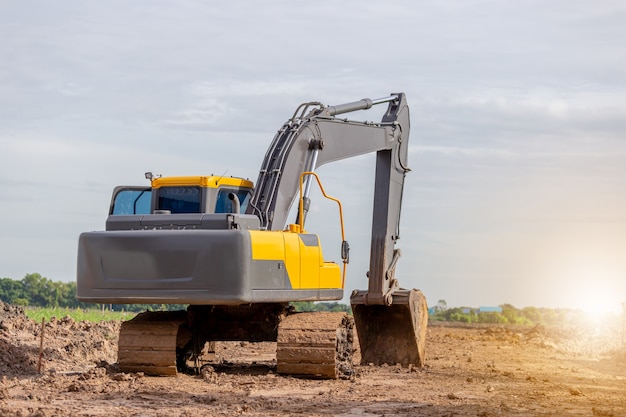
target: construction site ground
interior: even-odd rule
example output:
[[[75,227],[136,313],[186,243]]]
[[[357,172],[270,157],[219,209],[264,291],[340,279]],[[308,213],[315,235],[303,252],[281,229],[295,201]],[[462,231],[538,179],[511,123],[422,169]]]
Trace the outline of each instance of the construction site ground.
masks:
[[[626,416],[626,350],[622,347],[621,322],[566,328],[486,326],[462,326],[431,324],[428,329],[426,366],[422,369],[382,366],[358,365],[352,379],[314,380],[281,376],[276,373],[275,343],[222,342],[217,344],[217,362],[196,376],[157,377],[120,373],[115,365],[119,322],[90,323],[74,321],[68,317],[49,321],[45,325],[42,355],[40,364],[41,323],[30,321],[20,308],[0,303],[0,416],[163,416],[366,416]]]

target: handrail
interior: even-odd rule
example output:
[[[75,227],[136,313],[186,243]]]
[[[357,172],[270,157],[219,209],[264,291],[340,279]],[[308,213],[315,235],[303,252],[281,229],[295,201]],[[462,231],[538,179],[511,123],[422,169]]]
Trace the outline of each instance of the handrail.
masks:
[[[300,174],[299,189],[299,214],[298,225],[300,233],[304,233],[303,190],[304,177],[307,175],[311,175],[315,178],[324,197],[337,203],[339,208],[339,213],[341,230],[342,246],[343,271],[342,276],[342,288],[344,288],[346,275],[346,265],[348,264],[349,260],[347,253],[344,253],[344,247],[346,252],[349,250],[345,237],[342,205],[340,200],[331,196],[327,195],[318,176],[315,172],[305,171]]]

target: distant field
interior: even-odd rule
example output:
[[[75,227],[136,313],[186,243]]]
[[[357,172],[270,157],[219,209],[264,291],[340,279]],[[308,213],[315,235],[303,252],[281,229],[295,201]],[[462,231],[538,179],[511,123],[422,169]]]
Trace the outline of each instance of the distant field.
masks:
[[[95,322],[117,320],[128,320],[134,317],[138,313],[132,312],[122,312],[97,309],[80,309],[58,308],[38,308],[26,307],[25,310],[26,316],[35,321],[40,322],[42,318],[48,321],[53,317],[61,319],[67,315],[76,321],[84,321]]]

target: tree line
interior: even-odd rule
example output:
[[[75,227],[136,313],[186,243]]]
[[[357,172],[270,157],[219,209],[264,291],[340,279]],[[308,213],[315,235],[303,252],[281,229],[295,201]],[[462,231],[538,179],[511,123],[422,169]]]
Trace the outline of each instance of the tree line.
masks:
[[[0,300],[6,303],[23,306],[50,308],[79,308],[86,309],[101,308],[103,304],[94,304],[79,302],[76,297],[76,282],[69,282],[53,281],[36,273],[30,273],[20,280],[16,280],[9,278],[0,278]],[[105,304],[106,308],[115,311],[131,311],[136,312],[148,310],[170,310],[185,309],[187,305],[163,304]]]
[[[501,311],[492,311],[482,312],[477,309],[468,307],[461,307],[447,308],[446,300],[439,300],[437,304],[430,309],[429,320],[438,321],[473,323],[534,325],[538,324],[547,325],[555,325],[579,322],[585,319],[585,313],[579,310],[565,309],[541,308],[531,306],[519,309],[510,304],[504,304],[500,305]]]

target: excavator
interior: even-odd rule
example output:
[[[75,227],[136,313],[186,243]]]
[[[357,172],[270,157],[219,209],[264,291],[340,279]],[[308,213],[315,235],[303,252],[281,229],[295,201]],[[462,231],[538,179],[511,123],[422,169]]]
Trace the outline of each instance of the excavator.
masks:
[[[409,109],[404,92],[378,99],[365,99],[329,107],[318,102],[302,103],[276,133],[264,157],[255,187],[248,179],[213,175],[205,176],[165,177],[146,173],[150,186],[119,186],[114,189],[105,230],[82,233],[79,238],[77,262],[77,297],[80,302],[115,304],[181,304],[189,306],[181,311],[147,311],[122,324],[119,336],[118,361],[121,371],[160,375],[173,375],[190,370],[208,344],[218,341],[277,342],[276,365],[279,374],[317,378],[342,379],[353,374],[354,339],[358,339],[362,364],[423,366],[427,320],[427,300],[419,289],[402,289],[394,273],[401,252],[397,246],[403,186],[408,169]],[[326,163],[375,152],[376,158],[370,256],[367,289],[352,291],[350,301],[353,314],[322,312],[296,312],[291,303],[301,301],[327,301],[343,299],[349,246],[345,238],[341,200],[327,195],[315,170]],[[324,259],[319,236],[305,229],[305,221],[311,206],[311,188],[317,184],[322,195],[337,205],[341,234],[341,264]],[[386,103],[387,108],[380,122],[356,121],[337,116]],[[287,222],[292,206],[298,202],[294,223]]]

